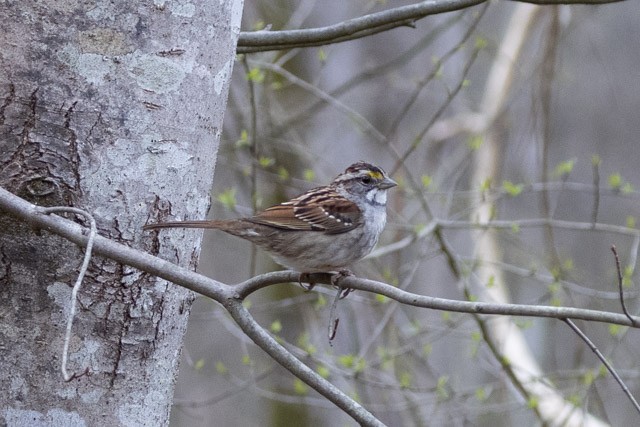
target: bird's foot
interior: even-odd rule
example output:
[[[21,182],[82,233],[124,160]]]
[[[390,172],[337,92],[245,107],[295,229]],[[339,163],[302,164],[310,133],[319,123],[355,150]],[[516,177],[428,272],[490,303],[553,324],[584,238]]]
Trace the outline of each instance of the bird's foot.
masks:
[[[345,298],[354,290],[350,288],[343,288],[339,283],[342,278],[355,276],[350,270],[346,269],[341,269],[336,273],[331,276],[331,284],[341,290],[340,299]]]
[[[310,274],[312,273],[307,273],[304,272],[300,273],[298,282],[301,287],[306,291],[308,292],[312,290],[315,286],[315,283],[311,282],[310,279]],[[308,284],[303,284],[303,282],[305,282]]]

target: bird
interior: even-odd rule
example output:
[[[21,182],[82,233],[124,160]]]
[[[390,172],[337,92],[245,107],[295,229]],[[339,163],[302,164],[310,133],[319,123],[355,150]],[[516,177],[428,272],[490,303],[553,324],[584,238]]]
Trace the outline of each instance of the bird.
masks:
[[[349,272],[348,267],[371,252],[377,243],[386,223],[387,191],[398,184],[381,168],[361,160],[349,166],[328,185],[314,188],[290,200],[268,208],[249,217],[226,220],[195,220],[152,223],[144,226],[145,231],[169,228],[193,228],[216,229],[247,240],[268,252],[277,263],[291,270],[304,274],[323,272]]]

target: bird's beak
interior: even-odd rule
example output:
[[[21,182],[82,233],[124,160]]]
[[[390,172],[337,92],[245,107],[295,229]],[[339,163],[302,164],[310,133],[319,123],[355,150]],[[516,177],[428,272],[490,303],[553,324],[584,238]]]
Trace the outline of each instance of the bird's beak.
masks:
[[[388,177],[385,177],[383,181],[378,184],[378,187],[381,189],[388,189],[394,187],[398,185],[394,180]]]

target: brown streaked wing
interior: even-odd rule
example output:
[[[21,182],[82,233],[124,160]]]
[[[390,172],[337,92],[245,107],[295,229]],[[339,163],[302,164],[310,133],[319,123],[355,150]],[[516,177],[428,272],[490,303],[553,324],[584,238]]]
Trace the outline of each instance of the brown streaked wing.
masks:
[[[357,205],[330,189],[324,188],[318,188],[299,196],[291,201],[271,207],[249,219],[254,222],[283,229],[296,230],[317,231],[329,234],[338,234],[350,231],[358,226],[361,220],[361,213]]]
[[[246,219],[252,222],[287,230],[295,230],[310,231],[314,230],[313,225],[308,222],[296,217],[294,211],[294,206],[288,202],[287,204],[281,204],[268,208],[252,217]]]
[[[355,203],[350,201],[331,189],[319,189],[316,191],[308,193],[293,200],[295,216],[314,225],[314,229],[320,229],[329,234],[340,234],[351,230],[355,228],[359,225],[361,218],[360,210]]]

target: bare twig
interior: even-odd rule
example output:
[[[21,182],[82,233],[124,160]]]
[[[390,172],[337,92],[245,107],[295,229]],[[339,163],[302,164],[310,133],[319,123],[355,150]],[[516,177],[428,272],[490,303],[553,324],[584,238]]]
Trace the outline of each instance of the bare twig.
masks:
[[[344,288],[338,286],[336,294],[330,309],[329,319],[328,336],[330,344],[336,336],[337,330],[339,323],[339,319],[336,315],[336,310],[338,302],[341,298],[342,293]]]
[[[597,356],[618,383],[623,391],[632,403],[637,412],[640,413],[640,406],[624,382],[604,356],[588,337],[588,336],[579,329],[571,319],[568,318],[563,321],[568,324],[571,329],[580,337]]]
[[[404,26],[412,27],[416,21],[427,16],[469,8],[487,0],[442,0],[438,1],[428,0],[414,4],[390,9],[355,18],[325,27],[293,30],[241,32],[239,36],[237,47],[237,53],[249,53],[325,45],[357,39],[381,32]],[[542,4],[603,4],[617,2],[625,0],[517,0],[525,3]]]
[[[68,352],[71,338],[72,326],[76,312],[77,296],[80,289],[90,261],[94,242],[97,232],[96,222],[92,215],[85,211],[77,208],[60,206],[61,207],[48,207],[38,208],[39,212],[46,215],[62,212],[72,213],[83,216],[90,222],[90,229],[85,251],[84,259],[82,264],[76,281],[72,289],[70,304],[67,322],[62,355],[61,369],[64,380],[68,382],[76,378],[89,374],[89,370],[88,366],[81,374],[75,373],[69,374],[67,370]]]
[[[323,45],[355,39],[402,26],[412,26],[415,21],[429,15],[454,11],[470,7],[487,0],[448,0],[438,1],[428,0],[414,4],[395,8],[380,12],[362,16],[325,27],[298,30],[241,32],[238,41],[237,53],[246,53]]]
[[[600,180],[600,173],[599,169],[600,163],[598,160],[594,159],[592,160],[593,182],[593,189],[594,203],[591,217],[593,225],[597,222],[598,212],[599,212],[600,196],[600,190],[599,186]]]
[[[619,258],[616,247],[615,245],[611,245],[611,250],[614,255],[617,273],[618,280],[618,284],[619,296],[621,305],[623,312],[630,320],[634,326],[636,325],[635,321],[628,311],[625,302],[624,298],[623,281],[623,277]]]

